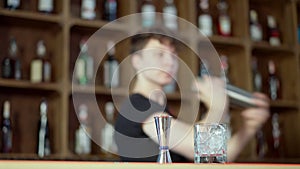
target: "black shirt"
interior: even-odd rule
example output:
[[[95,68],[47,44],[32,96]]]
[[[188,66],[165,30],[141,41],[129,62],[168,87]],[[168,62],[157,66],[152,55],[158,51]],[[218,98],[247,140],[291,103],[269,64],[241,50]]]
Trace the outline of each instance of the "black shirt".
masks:
[[[143,122],[150,116],[154,113],[161,112],[166,112],[170,114],[169,110],[165,107],[153,101],[148,99],[140,94],[133,94],[129,96],[129,99],[125,100],[121,107],[120,111],[118,114],[115,125],[115,140],[118,147],[118,152],[122,161],[131,162],[129,161],[144,162],[156,162],[158,157],[159,149],[159,145],[152,140],[153,139],[157,139],[157,137],[151,139],[144,133],[142,127]],[[187,159],[180,155],[170,151],[172,162],[187,162]],[[155,129],[155,125],[153,122],[153,126]]]

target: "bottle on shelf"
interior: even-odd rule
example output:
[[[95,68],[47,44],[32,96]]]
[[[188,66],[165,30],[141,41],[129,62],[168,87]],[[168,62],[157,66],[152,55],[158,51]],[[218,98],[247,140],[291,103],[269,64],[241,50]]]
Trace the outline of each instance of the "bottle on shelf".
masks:
[[[225,81],[223,82],[229,83],[230,81],[228,77],[229,68],[228,57],[225,55],[220,55],[221,67],[222,72],[221,73],[221,78]]]
[[[266,157],[268,150],[268,146],[267,141],[265,137],[266,137],[264,132],[263,129],[259,129],[257,133],[256,134],[256,149],[258,158],[263,159],[265,157]]]
[[[156,16],[155,11],[156,13],[156,8],[152,1],[153,0],[144,0],[144,2],[141,8],[142,18],[142,26],[145,27],[150,27],[154,25],[156,21]]]
[[[200,0],[200,2],[199,6],[201,10],[202,13],[199,15],[198,19],[198,23],[199,29],[204,35],[208,36],[212,36],[213,34],[213,22],[212,17],[209,12],[209,0]]]
[[[96,0],[81,0],[81,17],[82,19],[93,20],[96,18],[96,10],[95,12],[96,4]]]
[[[219,0],[217,7],[219,11],[218,22],[218,34],[222,36],[227,36],[225,37],[231,36],[231,19],[229,15],[228,14],[228,2],[227,4],[226,0]]]
[[[263,35],[263,33],[261,25],[258,20],[258,16],[256,11],[254,10],[250,10],[250,36],[251,40],[256,42],[261,41],[262,41]]]
[[[87,37],[84,37],[80,42],[80,48],[81,50],[80,55],[76,62],[75,69],[77,82],[81,85],[85,85],[91,82],[94,76],[94,61],[93,57],[88,54],[88,50]]]
[[[200,64],[198,75],[199,79],[200,78],[205,75],[209,75],[209,68],[207,62],[208,61],[202,60],[202,64],[201,62]]]
[[[104,128],[102,129],[101,136],[101,144],[102,152],[105,153],[109,152],[112,153],[116,153],[117,151],[117,147],[113,137],[114,133],[114,128],[112,124],[113,124],[115,108],[114,109],[114,104],[111,102],[107,102],[105,105],[105,111],[107,123],[106,121]]]
[[[11,79],[20,80],[22,76],[22,73],[21,62],[18,56],[18,46],[16,41],[15,38],[12,37],[10,40],[9,55],[9,57],[5,57],[2,62],[2,78],[6,78]]]
[[[272,99],[270,100],[275,100],[279,98],[280,98],[280,81],[276,73],[276,71],[275,64],[273,60],[269,60],[268,63],[268,74],[269,72],[268,79],[268,89],[269,97]]]
[[[263,91],[262,90],[262,76],[259,70],[258,69],[258,65],[257,60],[254,56],[252,59],[252,77],[253,77],[252,81],[254,89],[254,91],[259,92]]]
[[[10,103],[9,101],[5,101],[3,107],[3,117],[1,130],[2,134],[2,153],[11,153],[12,151],[12,132],[12,125],[10,117]]]
[[[282,127],[279,120],[279,113],[273,113],[272,118],[272,131],[273,143],[272,147],[273,151],[272,153],[272,157],[277,158],[283,157],[284,155],[284,149],[283,136],[282,136],[283,134],[281,129]]]
[[[274,17],[270,15],[267,16],[268,30],[268,39],[271,46],[279,46],[281,43],[280,36],[280,32],[277,26],[276,21]]]
[[[48,13],[52,13],[54,8],[53,0],[39,0],[38,3],[38,10],[39,12]]]
[[[165,0],[165,5],[163,9],[163,17],[164,23],[166,27],[173,30],[177,30],[178,29],[177,14],[177,9],[174,3],[174,0]]]
[[[4,0],[4,4],[5,8],[12,10],[14,10],[20,8],[20,6],[21,0]]]
[[[51,151],[50,143],[49,126],[47,115],[48,107],[46,100],[43,99],[41,103],[40,104],[40,117],[38,129],[38,152],[37,152],[39,157],[43,157],[49,155],[50,155]]]
[[[30,70],[30,80],[32,83],[49,82],[51,81],[52,73],[52,67],[51,63],[47,57],[46,56],[46,47],[43,40],[39,40],[41,41],[38,41],[36,51],[37,56],[31,61]]]
[[[117,0],[105,0],[104,5],[104,20],[109,21],[113,21],[113,20],[117,19]]]
[[[76,130],[75,137],[75,153],[81,155],[86,154],[90,154],[91,152],[91,141],[90,137],[91,133],[91,129],[88,122],[88,109],[86,105],[84,104],[83,104],[79,106],[79,112],[78,116],[80,124],[79,125],[78,129]]]
[[[116,60],[115,55],[115,45],[113,41],[109,41],[107,44],[108,55],[107,59],[104,63],[104,85],[108,88],[114,88],[119,86],[119,62]]]

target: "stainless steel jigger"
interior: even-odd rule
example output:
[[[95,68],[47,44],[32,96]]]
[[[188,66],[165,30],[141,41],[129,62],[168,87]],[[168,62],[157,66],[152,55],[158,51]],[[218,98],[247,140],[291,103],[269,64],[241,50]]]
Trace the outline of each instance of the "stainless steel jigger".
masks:
[[[159,116],[154,116],[156,128],[158,138],[159,146],[159,153],[157,161],[159,163],[172,163],[172,162],[169,151],[169,143],[170,127],[172,116],[166,115],[163,115]]]

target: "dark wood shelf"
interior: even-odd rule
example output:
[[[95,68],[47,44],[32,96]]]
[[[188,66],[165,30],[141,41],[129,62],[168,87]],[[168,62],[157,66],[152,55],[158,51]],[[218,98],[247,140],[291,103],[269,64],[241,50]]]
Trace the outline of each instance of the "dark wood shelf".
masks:
[[[54,14],[45,14],[36,12],[32,12],[19,10],[13,10],[15,11],[4,9],[0,9],[0,16],[2,16],[14,18],[24,19],[36,21],[43,22],[57,23],[61,23],[62,22],[62,18],[60,15]]]
[[[276,109],[298,109],[299,107],[299,105],[297,101],[293,100],[278,100],[274,101],[271,101],[270,104],[272,110],[273,108]]]
[[[215,36],[213,36],[209,38],[212,43],[218,45],[223,45],[238,46],[243,46],[245,44],[245,40],[244,42],[243,39],[235,37],[226,37],[214,35]]]
[[[262,42],[254,42],[251,44],[252,48],[252,50],[259,51],[257,52],[262,52],[267,53],[265,52],[271,53],[269,52],[274,53],[293,53],[295,52],[293,48],[289,46],[284,44],[279,46],[271,46],[268,42],[264,41]]]
[[[27,89],[45,90],[46,91],[60,91],[60,84],[54,83],[31,83],[30,81],[24,80],[16,80],[4,79],[0,79],[0,87],[12,88]]]
[[[126,94],[126,90],[121,88],[112,88],[114,89],[107,88],[103,86],[99,86],[83,85],[78,85],[76,84],[70,87],[70,94],[74,92],[77,93],[91,94],[95,93],[96,94],[111,95],[112,93],[111,89],[112,91],[113,89],[113,93],[121,96],[125,96],[128,92]]]

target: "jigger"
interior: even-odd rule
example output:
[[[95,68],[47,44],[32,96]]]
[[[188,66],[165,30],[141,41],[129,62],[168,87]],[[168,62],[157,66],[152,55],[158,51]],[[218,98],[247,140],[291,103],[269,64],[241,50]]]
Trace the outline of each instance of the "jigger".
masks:
[[[159,163],[172,163],[171,157],[169,151],[169,143],[170,127],[172,116],[166,115],[162,115],[158,116],[154,116],[156,128],[158,138],[159,146],[159,153],[157,161]]]

